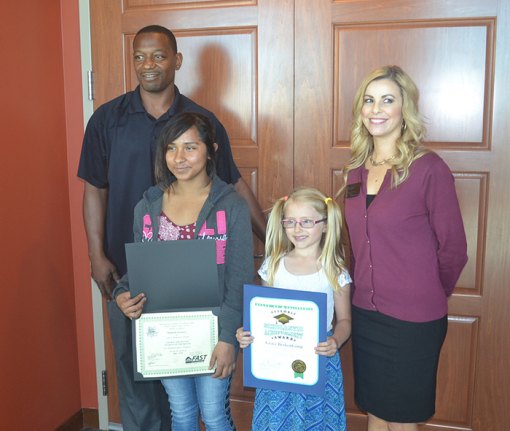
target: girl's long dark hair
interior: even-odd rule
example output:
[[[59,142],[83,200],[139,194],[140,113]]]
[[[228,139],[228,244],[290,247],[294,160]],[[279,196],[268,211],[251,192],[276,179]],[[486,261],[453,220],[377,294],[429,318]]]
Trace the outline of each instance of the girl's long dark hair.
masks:
[[[191,112],[183,112],[172,117],[163,128],[157,142],[157,146],[155,160],[155,179],[157,184],[163,189],[168,188],[175,178],[167,166],[166,159],[167,146],[176,140],[184,133],[193,127],[195,127],[202,142],[206,145],[207,151],[207,158],[206,171],[208,176],[212,178],[216,171],[215,135],[213,126],[208,118],[202,114]]]

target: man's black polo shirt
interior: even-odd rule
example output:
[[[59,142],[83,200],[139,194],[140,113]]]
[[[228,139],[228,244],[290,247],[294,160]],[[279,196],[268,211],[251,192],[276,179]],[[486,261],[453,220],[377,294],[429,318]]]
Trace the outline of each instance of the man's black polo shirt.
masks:
[[[133,241],[133,211],[136,204],[142,197],[143,192],[154,184],[154,159],[157,139],[164,124],[173,116],[181,112],[196,112],[206,115],[214,125],[218,147],[217,158],[217,175],[227,183],[235,184],[240,179],[240,174],[234,162],[228,137],[224,127],[213,114],[179,93],[175,86],[175,100],[168,112],[156,120],[144,110],[138,88],[106,103],[98,108],[91,117],[86,128],[78,171],[78,176],[95,187],[108,189],[108,199],[105,232],[105,253],[114,264],[121,275],[126,272],[126,265],[124,244]]]

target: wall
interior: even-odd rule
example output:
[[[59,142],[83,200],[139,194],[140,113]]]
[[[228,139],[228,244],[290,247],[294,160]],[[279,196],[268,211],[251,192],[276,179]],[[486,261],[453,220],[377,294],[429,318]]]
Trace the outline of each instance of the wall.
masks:
[[[1,133],[0,185],[2,192],[2,244],[0,248],[0,259],[2,270],[2,305],[0,315],[0,328],[2,389],[0,393],[0,428],[10,430],[53,430],[81,408],[79,352],[78,348],[74,289],[66,138],[66,126],[61,18],[61,5],[54,1],[29,0],[24,2],[1,2],[0,44],[4,61],[1,69],[2,101],[0,109]]]

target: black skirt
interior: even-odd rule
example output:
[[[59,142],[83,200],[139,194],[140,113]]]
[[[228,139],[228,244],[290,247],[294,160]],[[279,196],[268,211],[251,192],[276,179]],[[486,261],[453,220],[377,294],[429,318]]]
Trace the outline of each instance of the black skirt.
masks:
[[[385,421],[401,423],[420,423],[433,416],[435,409],[436,379],[439,355],[447,330],[447,316],[434,321],[422,323],[409,322],[396,319],[377,312],[369,311],[352,306],[352,338],[355,385],[355,399],[361,409]]]

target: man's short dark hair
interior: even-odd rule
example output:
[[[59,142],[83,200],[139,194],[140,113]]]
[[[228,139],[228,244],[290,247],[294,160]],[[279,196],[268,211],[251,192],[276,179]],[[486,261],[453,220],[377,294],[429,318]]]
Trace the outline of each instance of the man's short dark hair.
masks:
[[[144,27],[137,32],[133,41],[141,34],[153,33],[157,33],[162,34],[166,36],[170,44],[177,54],[177,44],[176,39],[174,35],[170,30],[165,27],[158,25],[150,25],[145,27]]]

